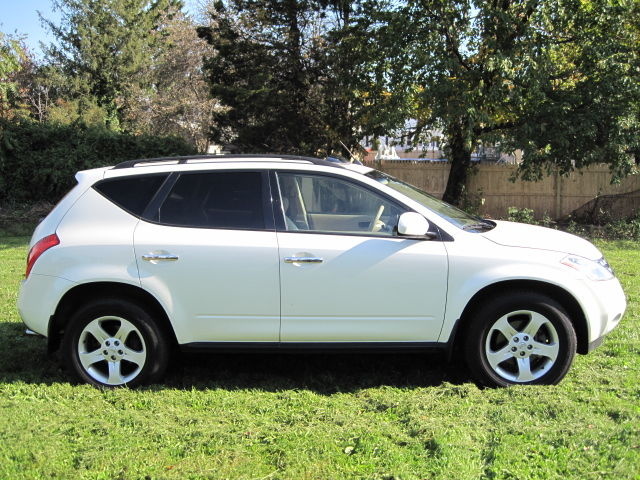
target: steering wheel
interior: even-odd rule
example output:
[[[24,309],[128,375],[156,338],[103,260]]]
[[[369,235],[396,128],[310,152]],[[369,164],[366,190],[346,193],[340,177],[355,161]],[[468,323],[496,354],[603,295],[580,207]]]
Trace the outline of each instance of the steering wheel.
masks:
[[[376,229],[377,226],[380,221],[382,215],[385,208],[384,205],[380,205],[374,218],[370,226],[370,230],[371,232],[375,232],[380,230],[380,228]],[[381,227],[383,226],[382,224]]]

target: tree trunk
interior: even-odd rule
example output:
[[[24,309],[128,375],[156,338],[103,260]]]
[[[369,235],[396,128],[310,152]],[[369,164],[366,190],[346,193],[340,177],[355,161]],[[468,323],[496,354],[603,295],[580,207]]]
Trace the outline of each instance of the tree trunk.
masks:
[[[284,12],[286,16],[287,28],[286,51],[287,56],[286,71],[286,85],[288,101],[283,107],[284,121],[287,126],[285,130],[287,141],[283,143],[282,150],[287,153],[304,154],[304,140],[308,132],[308,113],[304,107],[307,91],[304,80],[305,75],[302,52],[302,34],[299,22],[299,16],[304,14],[302,4],[296,0],[286,0],[283,5]]]
[[[469,131],[466,127],[467,121],[459,121],[447,128],[447,139],[449,143],[449,151],[451,168],[443,198],[444,201],[457,206],[461,205],[468,175],[471,168],[471,163],[472,143]]]

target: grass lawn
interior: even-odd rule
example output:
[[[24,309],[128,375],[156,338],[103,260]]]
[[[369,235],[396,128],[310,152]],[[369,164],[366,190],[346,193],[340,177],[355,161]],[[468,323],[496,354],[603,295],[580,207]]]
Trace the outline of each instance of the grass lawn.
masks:
[[[47,358],[45,340],[26,336],[15,307],[18,285],[24,271],[27,237],[0,237],[0,479],[277,479],[640,479],[640,246],[636,243],[599,242],[601,248],[621,279],[630,303],[623,322],[593,354],[578,357],[568,376],[556,387],[518,387],[496,390],[479,390],[461,369],[446,364],[441,357],[418,355],[340,355],[336,356],[236,355],[192,356],[175,359],[164,384],[137,391],[122,390],[102,391],[83,385],[71,385],[57,363]]]

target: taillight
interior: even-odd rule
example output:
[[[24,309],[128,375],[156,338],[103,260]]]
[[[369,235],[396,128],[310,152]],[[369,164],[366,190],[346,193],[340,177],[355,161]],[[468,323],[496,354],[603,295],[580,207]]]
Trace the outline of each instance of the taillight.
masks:
[[[44,252],[60,243],[59,237],[55,233],[45,237],[38,241],[30,250],[27,259],[27,264],[26,268],[25,277],[26,279],[28,277],[34,265],[37,260]]]

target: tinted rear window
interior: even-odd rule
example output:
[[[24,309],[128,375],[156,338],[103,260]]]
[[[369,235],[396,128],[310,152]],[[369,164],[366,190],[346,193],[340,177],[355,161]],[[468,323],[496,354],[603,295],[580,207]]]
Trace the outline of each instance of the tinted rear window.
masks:
[[[104,180],[96,184],[94,188],[108,199],[125,210],[137,216],[141,216],[146,207],[169,174],[159,174],[153,175],[136,176]]]
[[[265,229],[262,174],[258,172],[211,172],[206,173],[182,174],[160,208],[157,219],[160,223],[177,226],[237,229]]]

